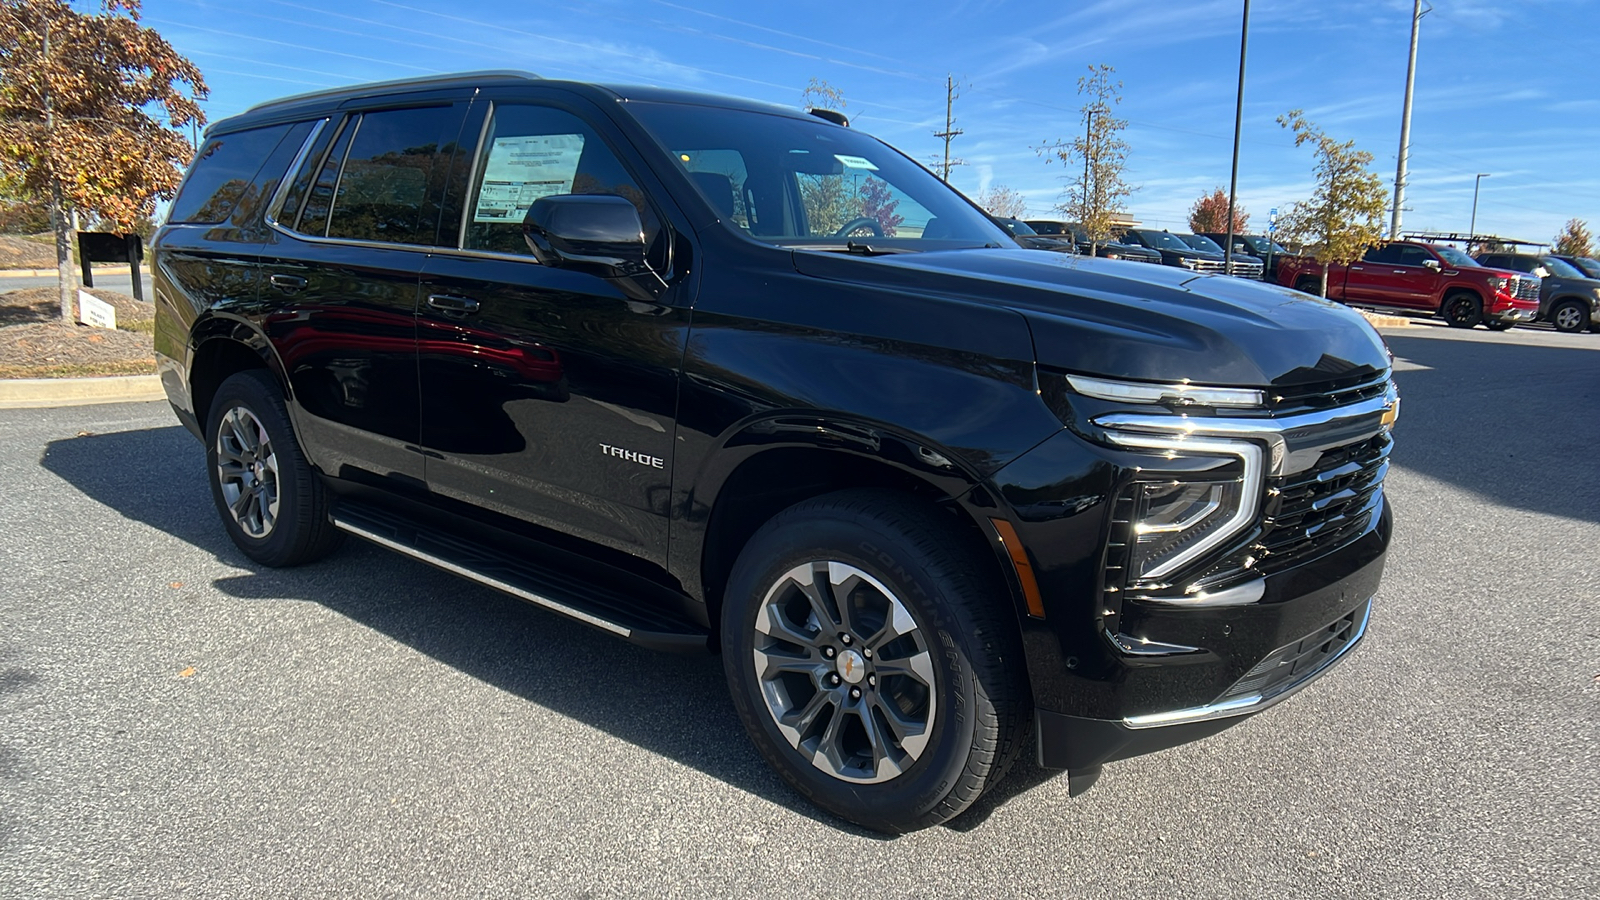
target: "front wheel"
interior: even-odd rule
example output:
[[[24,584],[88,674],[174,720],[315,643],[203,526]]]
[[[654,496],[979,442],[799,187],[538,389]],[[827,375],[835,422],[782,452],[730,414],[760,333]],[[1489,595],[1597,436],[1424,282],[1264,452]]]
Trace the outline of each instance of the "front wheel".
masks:
[[[1465,293],[1458,293],[1446,298],[1440,311],[1449,326],[1459,328],[1473,328],[1483,320],[1481,303],[1476,297]]]
[[[1583,331],[1588,324],[1589,315],[1587,307],[1581,301],[1562,301],[1551,312],[1550,319],[1556,330],[1565,333],[1575,333]]]
[[[1515,322],[1510,320],[1489,320],[1484,323],[1487,328],[1492,331],[1506,331],[1514,327]]]
[[[739,717],[762,755],[788,783],[819,806],[868,828],[895,834],[939,824],[964,811],[1005,774],[1020,748],[1029,709],[1018,635],[992,568],[953,524],[909,498],[889,492],[851,491],[805,501],[774,517],[751,538],[731,573],[721,620],[724,669]]]
[[[312,561],[329,553],[343,536],[331,523],[326,491],[299,448],[277,382],[264,370],[249,370],[231,375],[218,388],[206,420],[207,462],[214,502],[233,542],[250,558],[267,566],[289,566]]]

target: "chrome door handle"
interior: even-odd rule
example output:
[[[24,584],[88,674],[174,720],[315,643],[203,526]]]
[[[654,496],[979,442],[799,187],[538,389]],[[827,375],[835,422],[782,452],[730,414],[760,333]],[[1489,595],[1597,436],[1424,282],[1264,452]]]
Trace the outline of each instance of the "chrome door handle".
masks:
[[[432,294],[427,297],[427,306],[447,314],[464,315],[475,313],[480,309],[480,302],[471,298],[454,295],[442,294]]]
[[[1350,270],[1355,271],[1364,271],[1364,268],[1360,266],[1349,266]]]
[[[1407,274],[1407,270],[1397,269],[1392,271],[1392,274]]]
[[[307,284],[305,277],[275,273],[269,276],[270,283],[275,287],[285,291],[295,291],[304,288]]]

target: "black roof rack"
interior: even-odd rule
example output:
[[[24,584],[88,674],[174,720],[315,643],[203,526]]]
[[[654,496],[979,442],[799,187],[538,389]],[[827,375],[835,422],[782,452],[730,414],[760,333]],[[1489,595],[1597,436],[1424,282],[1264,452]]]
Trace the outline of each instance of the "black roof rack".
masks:
[[[518,70],[483,70],[443,74],[352,85],[309,92],[276,99],[256,105],[247,110],[247,114],[300,103],[311,100],[344,96],[368,96],[376,94],[397,93],[457,82],[519,80],[540,80],[540,76],[530,72]]]
[[[1451,232],[1402,232],[1401,239],[1427,242],[1448,243],[1459,243],[1480,245],[1487,244],[1498,244],[1504,246],[1521,246],[1542,247],[1549,246],[1546,243],[1507,238],[1494,235]]]

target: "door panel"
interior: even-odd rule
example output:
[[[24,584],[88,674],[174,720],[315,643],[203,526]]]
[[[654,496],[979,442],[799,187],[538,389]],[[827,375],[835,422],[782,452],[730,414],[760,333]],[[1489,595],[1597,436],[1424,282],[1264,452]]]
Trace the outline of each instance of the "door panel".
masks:
[[[630,296],[606,279],[515,260],[440,255],[430,259],[422,277],[425,302],[418,315],[423,447],[427,450],[426,478],[431,491],[664,563],[678,373],[689,326],[688,310]],[[474,312],[456,311],[462,300],[477,304]]]

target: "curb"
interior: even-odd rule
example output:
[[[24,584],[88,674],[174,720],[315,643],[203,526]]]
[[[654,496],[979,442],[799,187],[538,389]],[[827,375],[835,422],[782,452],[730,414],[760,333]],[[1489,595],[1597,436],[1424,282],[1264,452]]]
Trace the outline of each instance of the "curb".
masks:
[[[1368,320],[1371,325],[1376,328],[1388,328],[1409,327],[1412,323],[1409,317],[1380,314],[1363,310],[1357,310],[1361,315]]]
[[[0,409],[43,408],[98,404],[166,400],[166,394],[157,375],[147,375],[74,378],[0,379]]]

